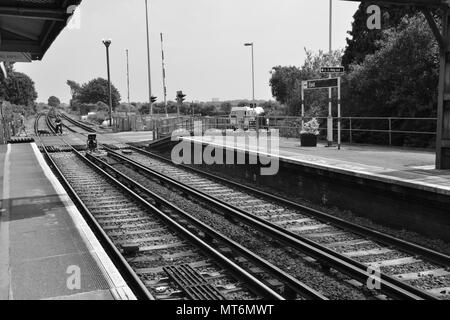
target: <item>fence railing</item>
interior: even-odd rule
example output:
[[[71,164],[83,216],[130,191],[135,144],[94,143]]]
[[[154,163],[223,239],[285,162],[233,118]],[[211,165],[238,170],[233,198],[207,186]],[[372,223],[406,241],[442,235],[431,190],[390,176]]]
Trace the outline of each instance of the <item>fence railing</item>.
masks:
[[[387,117],[340,117],[341,125],[342,141],[349,143],[370,143],[388,145],[411,145],[423,147],[433,147],[436,134],[437,118]],[[153,119],[136,116],[131,117],[117,118],[114,122],[117,126],[116,131],[145,130],[156,131],[159,136],[170,135],[174,130],[181,129],[192,131],[195,127],[195,122],[201,123],[202,130],[215,129],[223,130],[228,129],[262,130],[271,129],[278,129],[280,136],[290,138],[299,138],[301,130],[302,123],[311,120],[311,118],[280,116],[259,117],[253,121],[231,122],[229,117],[187,117],[159,118]],[[316,117],[319,123],[320,138],[326,139],[327,125],[327,117]],[[338,118],[333,117],[333,131],[336,138]]]

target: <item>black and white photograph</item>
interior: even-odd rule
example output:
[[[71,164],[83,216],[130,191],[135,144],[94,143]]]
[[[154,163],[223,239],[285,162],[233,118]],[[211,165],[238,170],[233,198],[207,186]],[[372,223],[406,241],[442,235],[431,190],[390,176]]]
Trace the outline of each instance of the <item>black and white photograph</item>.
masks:
[[[299,319],[302,307],[315,300],[324,301],[310,306],[320,313],[351,302],[390,305],[398,301],[450,301],[450,0],[17,0],[0,0],[0,301],[52,300],[55,304],[105,300],[116,304],[147,301],[144,311],[177,319]]]

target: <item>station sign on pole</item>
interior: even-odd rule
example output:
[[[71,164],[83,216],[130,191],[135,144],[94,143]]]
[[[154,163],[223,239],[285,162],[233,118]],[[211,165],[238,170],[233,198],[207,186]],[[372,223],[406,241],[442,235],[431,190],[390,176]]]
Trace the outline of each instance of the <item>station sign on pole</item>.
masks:
[[[343,73],[344,71],[344,67],[339,66],[337,67],[321,67],[320,72],[323,73]]]
[[[302,81],[301,86],[301,99],[302,125],[303,127],[305,112],[305,103],[304,90],[312,90],[330,88],[337,88],[338,94],[338,150],[342,149],[341,148],[341,77],[335,78],[327,78],[311,80],[306,81]]]
[[[306,89],[315,89],[330,88],[337,87],[338,85],[338,78],[326,78],[322,79],[308,80],[306,83]]]

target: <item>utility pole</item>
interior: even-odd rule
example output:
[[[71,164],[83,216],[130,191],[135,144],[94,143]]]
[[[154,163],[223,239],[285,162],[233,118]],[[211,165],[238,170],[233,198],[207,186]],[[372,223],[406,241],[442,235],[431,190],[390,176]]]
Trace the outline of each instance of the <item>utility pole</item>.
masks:
[[[161,43],[162,61],[162,66],[163,84],[164,103],[165,109],[166,117],[168,117],[167,102],[167,94],[166,81],[165,62],[164,50],[163,43],[163,33],[160,33]]]
[[[148,9],[148,0],[145,0],[146,18],[146,22],[147,42],[147,50],[148,70],[148,84],[149,96],[150,112],[150,116],[153,117],[153,105],[151,101],[152,96],[151,77],[150,55],[150,43],[149,28]]]
[[[245,43],[244,46],[250,46],[251,48],[252,69],[252,101],[253,107],[257,107],[255,105],[255,80],[254,63],[254,43],[252,42],[250,43]]]
[[[328,147],[331,147],[333,143],[333,127],[332,106],[332,88],[329,88],[329,106],[328,110],[327,127],[327,141]],[[333,8],[332,4],[332,0],[329,0],[329,63],[331,67],[332,65],[332,8]],[[330,72],[329,77],[330,78],[332,77]]]
[[[129,72],[129,52],[127,48],[126,52],[127,64],[127,96],[128,104],[130,104],[130,89]]]

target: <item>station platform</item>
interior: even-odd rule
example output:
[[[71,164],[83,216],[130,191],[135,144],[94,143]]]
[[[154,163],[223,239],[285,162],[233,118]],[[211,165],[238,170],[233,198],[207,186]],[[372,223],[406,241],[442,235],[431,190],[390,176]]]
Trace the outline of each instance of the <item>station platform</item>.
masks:
[[[366,145],[342,145],[339,151],[336,145],[328,148],[323,144],[319,143],[317,147],[301,147],[299,139],[279,137],[279,149],[261,153],[276,156],[288,162],[299,163],[303,165],[362,178],[366,178],[428,191],[445,195],[450,195],[450,170],[435,170],[435,154],[433,150],[424,150]],[[238,142],[234,145],[216,137],[206,136],[202,137],[184,137],[193,141],[220,146],[225,145],[229,148],[258,152],[256,145],[247,145]]]
[[[1,202],[0,231],[0,300],[29,300],[46,299],[79,300],[135,300],[134,295],[63,188],[46,163],[36,144],[0,145],[0,192],[2,196]]]

